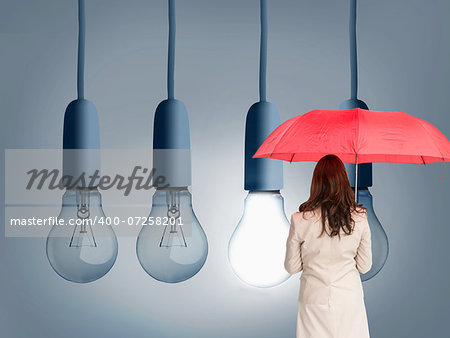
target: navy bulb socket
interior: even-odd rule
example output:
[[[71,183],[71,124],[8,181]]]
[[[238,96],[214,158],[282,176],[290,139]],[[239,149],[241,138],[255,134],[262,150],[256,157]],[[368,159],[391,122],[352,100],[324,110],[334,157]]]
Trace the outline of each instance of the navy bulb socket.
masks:
[[[245,136],[245,170],[244,189],[248,191],[268,191],[281,190],[283,187],[283,165],[281,161],[275,159],[257,158],[252,158],[253,156],[264,141],[280,124],[280,117],[277,108],[270,102],[263,101],[253,104],[248,111],[246,119]]]
[[[153,177],[153,185],[156,187],[186,187],[191,185],[191,167],[190,144],[190,135],[188,114],[185,105],[181,101],[174,99],[168,99],[161,102],[157,107],[154,118],[153,147],[153,166],[155,170]]]
[[[373,182],[372,167],[372,163],[363,163],[358,165],[358,181],[357,188],[371,187]],[[341,103],[339,109],[344,110],[353,109],[358,108],[367,110],[369,109],[367,105],[364,101],[357,99],[350,99]],[[346,168],[351,187],[355,186],[356,165],[352,163],[344,163]]]
[[[353,109],[358,108],[367,110],[369,109],[367,105],[364,101],[357,99],[350,99],[341,103],[339,109],[344,110]]]
[[[64,186],[74,188],[95,188],[99,183],[98,178],[92,180],[92,175],[100,176],[100,141],[98,115],[94,104],[90,101],[83,99],[78,99],[71,102],[66,109],[64,117],[63,146],[63,175],[69,178],[64,180]]]
[[[184,103],[175,99],[168,99],[161,102],[157,107],[154,118],[153,149],[190,149],[190,138],[188,114]]]

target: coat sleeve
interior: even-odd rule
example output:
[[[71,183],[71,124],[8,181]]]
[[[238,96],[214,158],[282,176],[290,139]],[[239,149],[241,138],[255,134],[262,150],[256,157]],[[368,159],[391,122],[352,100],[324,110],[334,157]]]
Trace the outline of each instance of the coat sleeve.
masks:
[[[298,235],[297,231],[295,230],[294,217],[293,214],[291,217],[289,234],[286,243],[286,249],[285,260],[284,265],[287,272],[291,274],[294,274],[301,271],[303,268],[301,254],[301,244],[302,242]]]
[[[361,273],[367,273],[371,269],[372,263],[371,237],[370,229],[367,218],[367,213],[364,219],[364,228],[359,246],[358,247],[356,257],[355,256],[357,270]]]

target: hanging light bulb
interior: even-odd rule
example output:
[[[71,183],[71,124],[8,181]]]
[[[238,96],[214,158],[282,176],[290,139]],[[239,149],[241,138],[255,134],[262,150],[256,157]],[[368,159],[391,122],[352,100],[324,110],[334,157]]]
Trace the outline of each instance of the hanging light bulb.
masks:
[[[270,287],[275,286],[286,280],[289,276],[281,263],[284,258],[285,241],[288,235],[289,224],[284,212],[284,201],[279,191],[250,191],[247,196],[244,203],[244,213],[230,240],[228,257],[234,271],[239,278],[250,285],[260,287]]]
[[[371,231],[372,251],[372,261],[373,261],[371,269],[366,273],[361,275],[362,281],[367,281],[376,275],[383,267],[387,259],[389,251],[388,238],[383,228],[374,211],[372,195],[367,187],[363,188],[358,188],[358,204],[363,204],[367,211],[368,222]]]
[[[65,225],[54,225],[49,234],[46,247],[47,256],[52,267],[60,276],[70,281],[81,283],[91,282],[100,278],[106,274],[114,264],[118,249],[117,240],[112,227],[92,220],[105,218],[102,208],[100,193],[94,188],[67,189],[63,197],[62,208],[58,218],[64,220]]]
[[[191,195],[186,187],[157,189],[153,197],[152,208],[149,218],[149,223],[142,228],[137,241],[137,254],[141,265],[148,274],[159,281],[174,283],[183,281],[192,277],[202,268],[207,256],[207,238],[199,222],[194,213],[192,206]]]
[[[286,240],[289,230],[289,223],[284,212],[284,202],[279,190],[283,187],[283,169],[281,161],[260,158],[252,159],[253,155],[265,139],[280,123],[280,119],[278,111],[274,105],[266,101],[267,32],[267,4],[265,0],[261,0],[260,4],[261,16],[260,74],[260,102],[253,104],[247,114],[245,140],[245,190],[249,191],[244,204],[244,213],[229,242],[228,251],[228,257],[233,270],[240,279],[250,285],[258,287],[273,287],[287,280],[290,276],[285,270],[283,266]]]
[[[166,179],[162,183],[155,178],[153,185],[157,188],[153,198],[151,212],[137,239],[136,251],[140,264],[149,275],[162,282],[174,283],[186,280],[195,275],[203,266],[207,258],[208,246],[206,235],[193,211],[191,194],[188,189],[191,183],[190,143],[189,122],[186,108],[182,102],[174,98],[174,69],[175,47],[175,13],[174,0],[169,0],[169,40],[168,63],[168,99],[161,102],[156,109],[154,120],[153,153],[153,166],[157,175]]]
[[[63,173],[65,178],[73,178],[63,181],[67,189],[62,200],[62,208],[59,216],[64,222],[55,224],[49,233],[46,243],[46,253],[51,266],[61,277],[73,282],[84,283],[96,280],[105,275],[115,263],[118,249],[117,239],[111,226],[101,221],[105,219],[102,207],[100,194],[97,189],[98,179],[90,180],[88,184],[84,179],[91,176],[99,177],[100,162],[99,153],[100,148],[98,118],[96,109],[92,102],[84,99],[84,57],[85,35],[85,19],[84,0],[79,0],[79,35],[78,58],[78,99],[71,102],[65,112],[64,122],[63,153]]]
[[[371,232],[372,248],[372,267],[370,271],[361,275],[362,281],[367,281],[376,275],[383,267],[387,259],[389,251],[389,247],[388,238],[382,226],[374,212],[372,196],[368,188],[372,186],[372,163],[364,163],[356,165],[351,163],[344,163],[347,171],[351,186],[354,188],[356,182],[356,189],[357,193],[355,194],[358,203],[362,203],[367,209],[368,213],[368,221]],[[356,0],[350,0],[350,15],[349,26],[350,48],[351,88],[351,97],[340,105],[340,109],[354,109],[352,108],[368,109],[366,103],[357,98],[358,83],[357,60],[356,19],[357,15]]]

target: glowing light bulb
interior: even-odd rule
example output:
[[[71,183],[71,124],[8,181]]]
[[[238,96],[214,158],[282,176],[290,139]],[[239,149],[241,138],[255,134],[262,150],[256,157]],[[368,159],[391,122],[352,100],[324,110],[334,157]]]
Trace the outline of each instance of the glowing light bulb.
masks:
[[[388,238],[384,230],[373,209],[373,198],[368,188],[358,188],[358,204],[363,204],[367,209],[368,221],[371,232],[372,250],[372,268],[366,273],[361,275],[362,281],[367,281],[376,275],[383,267],[387,259],[389,251],[389,247]]]
[[[137,239],[136,250],[139,261],[144,270],[151,276],[160,281],[171,283],[181,282],[194,276],[202,267],[206,260],[208,252],[208,245],[206,235],[194,213],[192,206],[191,195],[186,187],[179,188],[158,188],[153,196],[152,209],[147,222],[143,227]]]
[[[64,220],[65,225],[57,224],[53,226],[47,238],[46,249],[48,259],[55,272],[67,280],[80,283],[86,283],[99,279],[109,271],[114,264],[117,256],[118,246],[115,234],[111,226],[106,224],[101,202],[101,196],[97,189],[80,188],[72,190],[66,190],[62,200],[62,208],[58,218]]]
[[[250,285],[258,287],[273,287],[287,280],[291,276],[284,270],[284,260],[286,241],[289,231],[289,222],[286,217],[284,211],[284,201],[279,191],[250,191],[245,199],[244,213],[230,240],[228,250],[228,257],[234,272],[241,280]]]

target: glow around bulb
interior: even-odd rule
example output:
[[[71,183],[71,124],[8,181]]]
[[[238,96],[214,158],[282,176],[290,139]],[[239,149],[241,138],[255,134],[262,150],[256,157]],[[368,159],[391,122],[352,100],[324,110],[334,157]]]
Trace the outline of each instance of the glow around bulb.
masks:
[[[284,270],[284,260],[286,245],[286,241],[289,231],[289,222],[286,217],[284,211],[284,201],[279,191],[250,191],[244,202],[244,213],[230,240],[228,248],[228,257],[234,272],[240,279],[251,286],[262,287],[273,287],[287,280],[291,276]]]
[[[136,250],[139,261],[144,270],[152,277],[163,282],[174,283],[186,280],[194,276],[202,267],[206,260],[208,252],[208,245],[206,235],[196,217],[192,207],[191,196],[187,188],[158,188],[153,196],[152,209],[147,224],[143,226],[136,243]]]
[[[64,220],[64,225],[57,224],[53,226],[47,238],[46,251],[48,259],[55,272],[65,279],[73,282],[84,283],[90,282],[98,279],[105,275],[114,265],[118,251],[117,239],[111,226],[101,221],[105,216],[102,209],[101,196],[97,189],[78,189],[74,190],[66,190],[62,200],[62,208],[58,218]]]
[[[372,250],[372,268],[366,273],[361,275],[362,281],[367,281],[376,275],[383,267],[387,259],[389,251],[389,247],[388,238],[384,230],[373,209],[373,198],[368,188],[358,188],[358,204],[363,204],[367,209],[368,221],[371,232]]]

